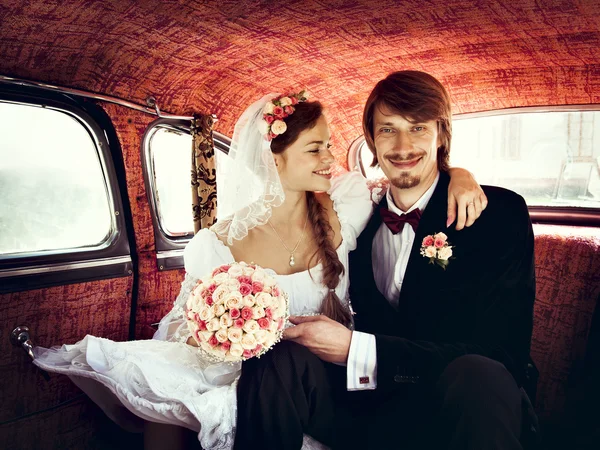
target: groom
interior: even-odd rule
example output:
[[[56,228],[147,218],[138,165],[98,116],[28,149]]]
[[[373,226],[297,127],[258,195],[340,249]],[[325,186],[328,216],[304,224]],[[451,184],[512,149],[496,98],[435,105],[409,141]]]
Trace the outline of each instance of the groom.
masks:
[[[296,318],[297,326],[287,330],[285,345],[279,345],[259,360],[247,362],[238,389],[238,427],[235,448],[300,449],[303,432],[334,448],[403,449],[521,449],[522,397],[520,389],[526,381],[535,290],[532,229],[525,201],[515,193],[497,187],[484,187],[490,205],[472,227],[459,232],[446,226],[448,176],[447,172],[451,137],[451,108],[448,94],[439,81],[424,72],[404,71],[393,73],[376,85],[366,104],[363,120],[366,141],[391,185],[358,241],[357,249],[350,255],[350,295],[355,313],[355,331],[351,331],[325,317]]]

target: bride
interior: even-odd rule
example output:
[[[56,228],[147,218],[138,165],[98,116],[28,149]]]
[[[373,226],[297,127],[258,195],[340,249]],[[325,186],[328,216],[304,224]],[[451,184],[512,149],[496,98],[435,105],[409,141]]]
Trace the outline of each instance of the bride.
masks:
[[[48,371],[67,375],[99,405],[109,417],[129,431],[145,431],[145,448],[176,448],[176,432],[183,427],[198,433],[198,439],[203,449],[224,449],[233,447],[236,419],[236,389],[241,363],[212,363],[205,359],[190,336],[183,314],[185,302],[196,281],[220,265],[238,261],[254,262],[276,276],[279,286],[289,295],[289,308],[292,315],[324,314],[348,326],[352,324],[348,292],[348,253],[355,248],[356,240],[372,212],[371,194],[363,177],[355,171],[332,179],[331,171],[334,161],[330,148],[330,134],[321,103],[305,101],[304,92],[282,96],[275,94],[267,95],[247,109],[236,124],[229,157],[217,167],[219,220],[212,228],[200,230],[184,250],[186,276],[172,310],[161,321],[153,340],[117,342],[89,335],[76,344],[48,349],[36,348],[35,364]],[[450,194],[461,193],[457,204],[464,205],[482,192],[469,173],[461,169],[451,169]],[[319,447],[318,443],[305,436],[305,447]]]

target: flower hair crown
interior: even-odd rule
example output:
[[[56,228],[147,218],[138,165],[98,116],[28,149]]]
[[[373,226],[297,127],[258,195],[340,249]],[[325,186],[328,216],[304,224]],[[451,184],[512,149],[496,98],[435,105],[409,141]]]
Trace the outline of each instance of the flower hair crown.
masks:
[[[263,109],[263,118],[259,123],[260,132],[264,135],[266,140],[270,141],[274,138],[282,134],[288,129],[284,119],[295,112],[294,106],[308,99],[308,94],[304,89],[298,93],[294,94],[283,95],[275,98],[268,102]]]

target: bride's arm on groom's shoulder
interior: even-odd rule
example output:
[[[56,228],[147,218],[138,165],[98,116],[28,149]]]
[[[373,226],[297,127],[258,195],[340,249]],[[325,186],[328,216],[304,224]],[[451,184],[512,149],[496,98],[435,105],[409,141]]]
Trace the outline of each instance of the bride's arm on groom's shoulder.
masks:
[[[456,222],[455,226],[456,230],[460,230],[465,227],[470,227],[480,216],[482,212],[486,209],[488,200],[484,191],[476,180],[473,174],[467,170],[462,168],[450,168],[448,172],[450,176],[450,182],[448,188],[448,200],[447,221],[446,226],[449,227],[452,223]]]

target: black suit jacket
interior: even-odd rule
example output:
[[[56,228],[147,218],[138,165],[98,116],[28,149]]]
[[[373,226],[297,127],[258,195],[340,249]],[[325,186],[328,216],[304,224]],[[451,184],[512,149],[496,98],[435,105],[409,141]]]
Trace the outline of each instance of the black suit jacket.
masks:
[[[435,382],[449,363],[463,354],[479,354],[501,362],[511,372],[518,384],[522,385],[529,356],[535,289],[533,245],[533,234],[527,207],[522,197],[513,192],[497,187],[483,186],[490,203],[475,224],[458,232],[451,227],[446,229],[448,175],[441,172],[438,184],[422,216],[411,251],[400,294],[398,311],[394,309],[376,287],[372,264],[372,244],[375,234],[382,222],[379,211],[387,203],[384,198],[358,240],[357,249],[349,255],[350,293],[355,315],[355,329],[376,335],[377,357],[377,390],[397,389],[400,383]],[[419,254],[423,237],[444,231],[453,247],[453,257],[445,270]]]

